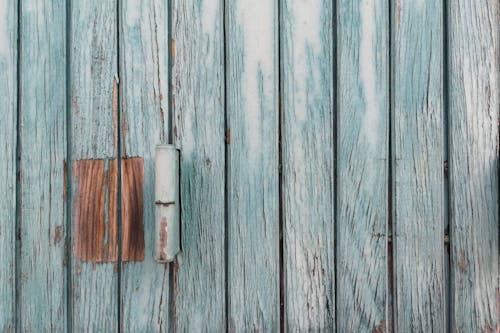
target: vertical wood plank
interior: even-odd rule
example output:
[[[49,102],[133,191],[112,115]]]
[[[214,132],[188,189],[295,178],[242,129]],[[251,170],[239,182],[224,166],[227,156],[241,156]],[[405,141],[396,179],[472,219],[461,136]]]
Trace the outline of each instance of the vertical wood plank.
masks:
[[[227,33],[226,41],[227,81],[227,112],[230,137],[228,164],[229,175],[228,210],[228,291],[229,331],[278,331],[280,326],[279,301],[280,282],[279,265],[279,219],[278,120],[279,116],[278,97],[279,74],[278,69],[278,1],[258,0],[260,1],[239,0],[226,3]]]
[[[500,13],[498,1],[479,1],[449,1],[448,19],[449,25],[449,49],[450,145],[450,178],[452,281],[451,323],[453,332],[500,332],[499,239],[498,193],[499,101],[500,91],[499,82],[500,63],[499,40],[499,21]]]
[[[20,166],[20,246],[20,284],[19,288],[20,330],[24,332],[63,332],[67,329],[65,240],[66,211],[66,78],[66,1],[43,1],[23,0],[21,10],[21,73],[19,134],[21,155]]]
[[[15,289],[16,285],[15,266],[16,249],[15,244],[16,210],[16,174],[17,116],[17,70],[18,52],[17,47],[18,15],[18,1],[0,0],[0,17],[2,21],[0,25],[0,82],[0,96],[2,96],[2,103],[0,103],[0,123],[3,127],[0,131],[0,178],[0,192],[2,196],[0,203],[0,259],[0,332],[15,332]]]
[[[338,195],[337,258],[338,262],[337,301],[337,329],[342,332],[359,332],[366,331],[381,332],[386,330],[387,264],[388,184],[388,150],[389,94],[388,88],[389,66],[388,56],[389,42],[389,10],[387,1],[376,1],[366,0],[352,1],[342,0],[338,5],[338,106],[338,174],[337,183]]]
[[[335,231],[334,216],[334,137],[333,32],[333,7],[331,1],[317,0],[284,0],[282,4],[281,24],[282,60],[282,149],[283,179],[282,183],[285,279],[285,327],[291,331],[323,331],[330,332],[335,329],[335,275],[334,240]]]
[[[104,230],[98,230],[105,233],[104,244],[98,244],[94,246],[106,246],[109,237],[115,238],[117,187],[112,185],[116,182],[117,133],[118,129],[117,118],[118,113],[117,42],[116,1],[92,1],[71,1],[71,46],[70,68],[71,90],[71,161],[104,159],[106,176],[108,186],[103,192],[93,187],[77,188],[79,174],[72,171],[72,218],[73,222],[79,217],[75,205],[80,196],[91,198],[96,195],[100,195],[100,210],[105,217]],[[97,331],[104,332],[117,332],[118,315],[117,262],[98,263],[79,262],[77,257],[72,258],[72,301],[73,307],[72,320],[73,330],[77,332]],[[73,245],[78,236],[73,229]],[[108,250],[116,253],[116,246]],[[82,223],[93,221],[83,220]],[[114,255],[109,255],[113,261]]]
[[[173,2],[172,11],[173,91],[173,100],[175,118],[174,139],[181,149],[181,195],[182,251],[178,256],[178,269],[175,282],[175,326],[178,332],[191,331],[226,332],[225,291],[225,194],[224,104],[223,11],[223,0],[179,0]]]
[[[420,0],[393,0],[393,17],[392,23],[393,33],[393,79],[392,83],[393,99],[393,194],[395,234],[395,259],[396,315],[395,329],[399,332],[419,331],[424,332],[441,332],[445,330],[444,315],[443,265],[444,237],[444,202],[443,198],[444,186],[444,169],[443,150],[444,140],[443,117],[443,20],[442,1]]]
[[[155,145],[166,140],[168,125],[168,92],[169,88],[168,71],[168,7],[166,1],[154,0],[139,1],[127,0],[120,3],[120,67],[121,129],[122,183],[122,199],[129,197],[134,187],[126,186],[130,177],[138,177],[138,170],[126,167],[135,155],[144,160],[144,175],[142,187],[144,195],[142,204],[131,202],[122,206],[122,231],[127,229],[125,214],[136,218],[131,223],[143,224],[145,248],[144,260],[135,262],[122,262],[122,288],[121,292],[122,314],[122,332],[167,332],[167,325],[169,302],[168,295],[169,287],[168,266],[156,263],[154,259],[154,235],[155,231],[154,196],[154,165]],[[125,261],[129,246],[135,247],[140,244],[129,244],[123,236],[122,256]]]

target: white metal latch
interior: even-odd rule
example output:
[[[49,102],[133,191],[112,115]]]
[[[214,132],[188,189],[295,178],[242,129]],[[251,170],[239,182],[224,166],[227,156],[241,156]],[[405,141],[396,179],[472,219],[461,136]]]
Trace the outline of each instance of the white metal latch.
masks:
[[[168,144],[156,145],[155,166],[155,213],[156,217],[155,224],[155,260],[162,263],[173,261],[180,250],[180,215],[179,180],[179,158],[180,152],[174,145]]]

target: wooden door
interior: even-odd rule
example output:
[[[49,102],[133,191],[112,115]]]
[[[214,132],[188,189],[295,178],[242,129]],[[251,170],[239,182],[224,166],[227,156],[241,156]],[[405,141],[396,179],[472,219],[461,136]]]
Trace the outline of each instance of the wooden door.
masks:
[[[500,9],[498,1],[454,0],[88,0],[0,0],[0,332],[308,332],[500,332],[500,309],[498,172],[500,103]],[[173,264],[159,264],[154,259],[154,150],[159,143],[172,143],[181,149],[181,251]]]

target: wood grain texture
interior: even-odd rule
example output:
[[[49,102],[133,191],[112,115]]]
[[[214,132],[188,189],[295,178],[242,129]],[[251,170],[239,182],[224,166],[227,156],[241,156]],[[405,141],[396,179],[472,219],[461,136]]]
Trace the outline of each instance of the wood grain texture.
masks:
[[[74,161],[72,170],[74,194],[73,219],[74,256],[81,262],[116,262],[118,258],[118,244],[117,193],[118,171],[116,160],[93,159],[95,160],[80,160]]]
[[[21,2],[20,101],[19,121],[20,155],[20,214],[18,218],[20,229],[20,257],[18,262],[20,277],[18,288],[19,292],[19,330],[23,332],[63,332],[67,329],[66,286],[67,281],[65,253],[66,247],[66,199],[65,195],[66,179],[65,165],[66,151],[66,17],[66,2],[61,0],[55,1],[41,1],[25,0]]]
[[[121,292],[122,313],[121,324],[122,332],[167,332],[169,303],[168,293],[169,287],[168,266],[159,264],[154,259],[155,214],[154,209],[154,154],[156,144],[166,141],[168,133],[168,93],[169,89],[168,70],[168,10],[167,1],[157,0],[138,1],[128,0],[120,3],[120,61],[121,149],[122,158],[141,156],[144,161],[144,180],[142,185],[143,195],[139,202],[130,201],[131,204],[143,205],[144,240],[145,246],[144,261],[123,263],[121,272],[122,288]],[[127,173],[127,162],[122,163],[122,199],[130,197],[132,188],[127,187],[129,177],[138,177],[138,170]],[[128,222],[128,209],[122,205],[122,220],[124,232]],[[121,241],[126,246],[127,238],[125,233]],[[125,260],[127,254],[125,250],[122,255]]]
[[[230,331],[278,331],[280,327],[279,227],[279,154],[278,150],[279,124],[278,87],[279,83],[278,52],[278,1],[261,0],[257,1],[244,0],[226,2],[227,25],[226,30],[227,115],[231,139],[228,148],[228,282],[228,323]]]
[[[499,249],[498,183],[499,111],[500,81],[499,23],[500,13],[498,1],[479,1],[450,1],[448,12],[449,32],[449,70],[450,164],[450,181],[452,280],[451,328],[453,332],[500,332]]]
[[[337,329],[341,332],[375,332],[386,324],[387,277],[388,273],[387,256],[388,188],[388,150],[389,98],[388,82],[389,74],[389,10],[387,1],[373,1],[369,0],[351,1],[344,0],[339,2],[338,9],[338,119],[337,236],[337,312]]]
[[[395,229],[394,245],[396,306],[395,331],[400,332],[418,331],[423,332],[441,332],[445,331],[443,278],[444,274],[443,260],[444,236],[444,172],[443,85],[443,1],[411,0],[392,1],[394,17],[392,24],[393,32],[392,66],[393,118],[392,146],[393,152],[393,214]]]
[[[117,47],[116,1],[93,1],[71,1],[70,69],[71,89],[71,161],[86,159],[117,159],[118,108]],[[117,270],[116,263],[89,263],[79,262],[77,257],[72,259],[72,324],[74,332],[116,332],[118,328],[118,309]],[[75,185],[79,183],[72,173],[72,212],[73,223],[78,191]],[[75,235],[73,230],[73,245],[75,245]],[[109,193],[114,198],[118,193]]]
[[[281,20],[282,64],[282,160],[283,169],[282,195],[284,235],[285,299],[285,327],[290,332],[319,331],[332,332],[335,328],[335,275],[334,240],[335,233],[334,212],[334,123],[333,22],[333,9],[331,1],[317,0],[287,0],[282,2]]]
[[[145,261],[144,211],[144,165],[143,158],[135,157],[133,158],[125,158],[121,160],[121,198],[122,232],[122,261]]]
[[[16,176],[17,114],[18,96],[17,81],[18,51],[17,47],[18,29],[18,1],[0,0],[0,17],[2,21],[0,25],[0,82],[0,95],[2,99],[0,106],[0,123],[2,127],[0,131],[0,178],[0,192],[2,196],[0,202],[0,255],[0,332],[15,333],[15,292],[16,284],[15,267],[16,249],[15,245],[16,221]]]
[[[181,150],[181,223],[182,227],[181,252],[178,256],[178,269],[175,282],[175,326],[178,332],[190,331],[221,332],[226,331],[225,274],[225,192],[224,99],[224,75],[223,0],[183,0],[173,2],[172,11],[173,55],[173,101],[175,115],[174,138]]]

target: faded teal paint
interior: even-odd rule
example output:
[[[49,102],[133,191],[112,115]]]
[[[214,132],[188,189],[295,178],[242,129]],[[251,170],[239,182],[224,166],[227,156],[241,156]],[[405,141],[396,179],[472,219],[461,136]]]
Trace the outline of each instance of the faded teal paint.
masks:
[[[444,277],[443,255],[444,251],[444,160],[443,81],[443,1],[421,0],[393,0],[392,5],[393,20],[392,81],[392,102],[393,192],[394,253],[395,285],[395,329],[399,332],[421,331],[426,332],[441,332],[445,330]]]
[[[278,1],[260,0],[239,0],[226,2],[227,25],[226,32],[227,113],[229,130],[231,134],[227,160],[228,178],[228,235],[228,326],[229,331],[279,331],[280,321],[279,219],[279,173],[278,128],[279,111],[278,90],[279,82],[278,53]]]
[[[117,42],[116,1],[71,1],[70,67],[71,93],[71,162],[83,159],[111,159],[117,157],[117,136],[116,111],[113,106],[114,83],[117,79]],[[72,325],[74,331],[116,332],[118,328],[118,275],[116,263],[97,263],[81,262],[74,256],[72,260]],[[72,186],[72,214],[75,208],[77,188]],[[71,183],[78,184],[74,174]]]
[[[338,94],[337,193],[337,309],[337,331],[342,332],[360,332],[383,331],[389,321],[387,305],[387,279],[388,273],[387,242],[389,210],[388,206],[389,92],[389,17],[388,2],[384,0],[367,0],[355,1],[345,0],[339,2],[337,7],[338,13],[338,61],[337,72]]]
[[[499,26],[500,10],[498,1],[488,1],[480,2],[470,0],[450,3],[448,10],[449,34],[449,86],[450,152],[450,208],[452,272],[451,289],[451,330],[459,332],[491,332],[500,330],[499,240],[498,179],[500,95],[500,61]]]
[[[123,262],[121,272],[121,295],[122,313],[121,322],[122,332],[166,332],[168,325],[169,295],[168,265],[159,265],[154,259],[155,214],[154,209],[154,166],[155,146],[165,140],[168,132],[168,96],[169,92],[168,69],[168,7],[166,1],[150,0],[140,2],[133,0],[120,2],[120,95],[121,123],[119,127],[121,135],[121,158],[139,156],[144,159],[144,181],[143,190],[145,251],[144,262]]]
[[[15,300],[15,290],[18,285],[15,277],[16,242],[15,237],[16,229],[16,155],[17,135],[16,131],[17,125],[17,80],[18,52],[17,48],[18,16],[18,1],[0,0],[0,16],[2,23],[0,30],[0,86],[0,97],[2,101],[0,105],[0,191],[1,195],[0,206],[0,326],[0,332],[14,332],[16,319]]]
[[[65,194],[66,121],[66,16],[59,13],[65,13],[65,1],[44,1],[22,0],[21,5],[21,54],[19,130],[20,144],[20,171],[22,176],[19,183],[20,205],[18,221],[20,228],[20,246],[19,271],[22,277],[19,281],[20,332],[64,332],[67,327],[65,250],[66,201]]]
[[[174,325],[179,332],[226,332],[225,255],[225,182],[224,75],[223,0],[184,0],[173,2],[172,7],[173,63],[172,85],[174,113],[174,140],[181,149],[181,219],[182,231],[181,252],[178,256],[178,269],[175,282],[175,321]]]
[[[22,1],[18,16],[17,1],[0,0],[0,79],[0,153],[0,331],[64,332],[71,321],[73,331],[131,331],[276,331],[280,329],[279,208],[282,212],[284,247],[284,330],[288,330],[361,331],[391,331],[391,309],[394,305],[396,331],[446,331],[445,308],[449,306],[452,331],[494,331],[499,329],[498,151],[499,89],[499,2],[451,1],[443,14],[443,0],[337,1],[314,0],[248,1],[197,0],[173,1],[171,14],[167,0],[127,1]],[[143,262],[115,263],[78,262],[76,255],[71,258],[71,277],[67,270],[65,221],[72,223],[78,184],[74,174],[65,188],[64,159],[68,155],[68,171],[80,159],[115,159],[119,156],[144,158],[144,215],[146,254]],[[153,157],[155,145],[168,137],[170,84],[172,91],[174,141],[181,147],[183,248],[171,281],[164,266],[153,262]],[[451,302],[445,299],[444,231],[447,211],[443,166],[447,149],[450,161],[450,198]],[[390,255],[394,256],[395,299],[390,299],[388,280]],[[281,115],[282,203],[279,194],[279,111]],[[175,56],[168,54],[168,20],[172,18]],[[448,24],[448,73],[444,73],[444,24]],[[388,218],[393,220],[393,253],[387,252]],[[388,160],[389,113],[392,121],[392,160]],[[105,191],[102,199],[108,207],[116,194]],[[443,87],[448,82],[449,110],[445,110]],[[66,215],[65,190],[69,189],[70,209]],[[449,134],[444,124],[445,112],[449,113]],[[175,64],[169,83],[169,59]],[[19,241],[15,240],[16,225],[20,226]],[[387,104],[391,87],[392,108]],[[282,110],[277,100],[281,88]],[[392,19],[389,32],[389,4]]]
[[[308,331],[321,331],[330,332],[335,329],[335,263],[334,248],[335,226],[333,204],[335,199],[334,186],[334,152],[335,123],[333,59],[334,50],[333,11],[332,1],[282,0],[281,22],[282,92],[282,199],[284,240],[285,308],[285,328],[291,332]]]

